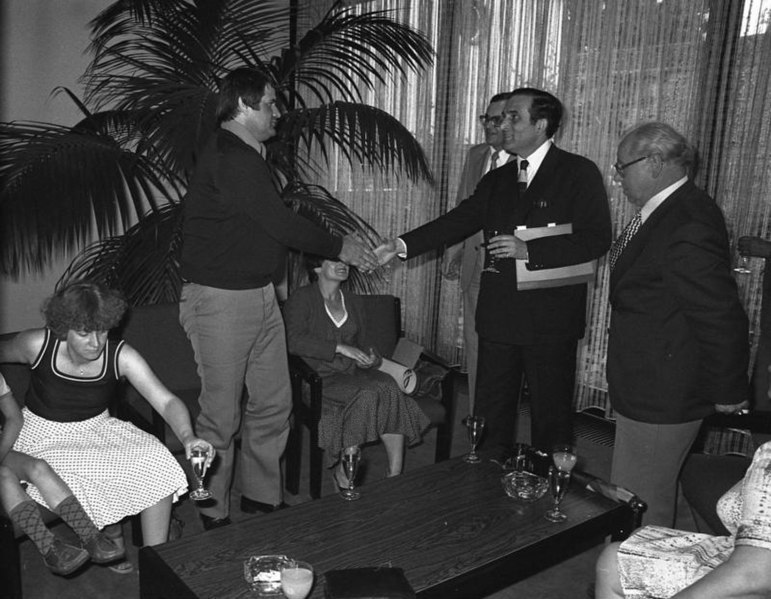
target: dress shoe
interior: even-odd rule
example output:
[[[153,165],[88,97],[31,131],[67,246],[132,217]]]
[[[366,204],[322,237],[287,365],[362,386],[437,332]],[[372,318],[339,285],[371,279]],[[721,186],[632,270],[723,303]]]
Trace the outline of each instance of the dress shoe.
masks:
[[[103,533],[99,532],[90,538],[84,545],[85,548],[94,563],[106,563],[115,561],[125,556],[125,547],[121,547]]]
[[[65,576],[74,572],[89,561],[89,554],[86,549],[67,544],[55,537],[52,546],[47,553],[43,556],[45,564],[55,574]]]
[[[201,514],[201,518],[203,525],[204,529],[207,531],[226,526],[232,524],[229,516],[222,518],[215,518],[211,517]]]
[[[273,505],[253,500],[245,496],[241,497],[240,507],[241,511],[248,514],[254,514],[258,512],[266,514],[289,507],[286,503],[282,502],[277,505]]]

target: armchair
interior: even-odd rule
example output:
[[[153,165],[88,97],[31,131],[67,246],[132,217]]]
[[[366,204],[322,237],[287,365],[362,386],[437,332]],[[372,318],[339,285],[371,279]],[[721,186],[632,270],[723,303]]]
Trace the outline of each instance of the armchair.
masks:
[[[320,419],[323,394],[323,380],[301,357],[289,355],[289,364],[293,403],[293,421],[286,452],[286,489],[293,494],[299,493],[299,485],[302,449],[302,428],[306,427],[309,432],[310,496],[314,499],[320,498],[323,467],[323,452],[318,445],[318,424]],[[421,359],[442,366],[448,370],[441,382],[441,395],[439,401],[432,397],[416,395],[412,396],[437,430],[435,462],[449,459],[452,439],[452,430],[455,414],[455,369],[434,354],[424,350]],[[389,295],[362,295],[365,304],[369,330],[377,351],[384,357],[390,357],[401,335],[401,310],[399,298]]]

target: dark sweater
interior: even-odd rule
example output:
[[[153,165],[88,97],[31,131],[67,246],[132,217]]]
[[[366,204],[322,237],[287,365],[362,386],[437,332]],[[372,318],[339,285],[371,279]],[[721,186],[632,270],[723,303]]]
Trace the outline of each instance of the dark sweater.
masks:
[[[331,258],[339,256],[343,240],[329,234],[289,209],[280,198],[273,184],[268,165],[259,153],[233,133],[220,128],[210,139],[202,152],[184,204],[182,275],[187,281],[224,289],[248,289],[262,287],[282,276],[287,246]]]

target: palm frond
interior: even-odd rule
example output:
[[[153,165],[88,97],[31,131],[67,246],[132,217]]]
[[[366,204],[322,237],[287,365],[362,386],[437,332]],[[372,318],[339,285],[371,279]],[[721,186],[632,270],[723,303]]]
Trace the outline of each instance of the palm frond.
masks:
[[[147,214],[140,222],[129,229],[125,234],[92,243],[74,260],[59,280],[57,287],[75,280],[84,279],[94,280],[122,291],[131,305],[138,305],[178,301],[182,283],[179,268],[181,241],[182,210],[180,205],[169,204],[156,211]]]
[[[297,49],[286,52],[279,61],[277,76],[282,83],[292,80],[298,87],[303,86],[316,97],[320,103],[328,103],[340,99],[351,102],[361,102],[360,85],[372,88],[376,82],[385,83],[387,75],[395,72],[404,75],[408,70],[417,71],[432,64],[434,53],[431,43],[423,33],[394,19],[391,11],[374,11],[357,14],[350,8],[344,8],[338,1],[319,24],[313,28],[299,41]]]
[[[142,214],[149,207],[157,207],[157,197],[163,197],[167,201],[175,201],[173,190],[166,189],[169,182],[153,160],[124,148],[109,134],[94,129],[95,121],[89,116],[91,127],[66,127],[40,123],[0,123],[0,209],[2,217],[1,265],[5,272],[16,274],[23,269],[40,270],[55,253],[72,250],[95,236],[102,238],[117,234],[135,213]]]
[[[426,157],[420,145],[411,133],[396,119],[383,110],[362,104],[343,102],[336,102],[317,108],[296,110],[285,115],[278,131],[279,140],[288,145],[294,144],[298,151],[296,157],[300,168],[312,168],[312,151],[317,148],[323,159],[328,161],[328,145],[335,145],[351,165],[359,164],[366,168],[393,171],[403,170],[409,178],[415,181],[421,179],[432,181],[432,174]]]

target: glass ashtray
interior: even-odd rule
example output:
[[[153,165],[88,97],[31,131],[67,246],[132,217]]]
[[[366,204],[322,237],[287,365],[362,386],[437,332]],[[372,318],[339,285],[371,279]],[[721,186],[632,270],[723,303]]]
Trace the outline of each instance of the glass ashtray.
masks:
[[[281,568],[293,562],[291,559],[284,555],[265,555],[263,556],[252,556],[244,561],[244,576],[245,580],[252,591],[256,591],[260,597],[284,597],[281,587]]]
[[[514,471],[503,476],[501,480],[505,491],[508,496],[521,502],[526,503],[534,502],[544,496],[548,489],[548,482],[545,478],[529,472],[523,471]]]

